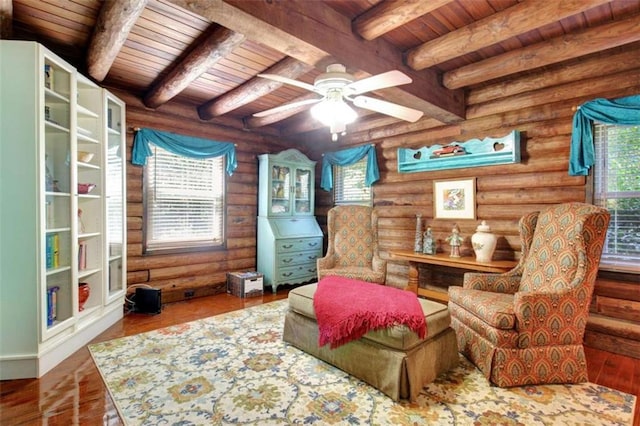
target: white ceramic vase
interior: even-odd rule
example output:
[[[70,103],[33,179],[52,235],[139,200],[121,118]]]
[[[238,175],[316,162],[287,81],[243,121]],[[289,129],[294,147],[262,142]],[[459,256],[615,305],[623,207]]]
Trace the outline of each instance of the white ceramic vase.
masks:
[[[497,236],[491,233],[491,227],[485,223],[487,222],[483,220],[477,228],[471,239],[472,244],[476,257],[476,261],[484,263],[491,262],[493,254],[495,250],[497,242]]]

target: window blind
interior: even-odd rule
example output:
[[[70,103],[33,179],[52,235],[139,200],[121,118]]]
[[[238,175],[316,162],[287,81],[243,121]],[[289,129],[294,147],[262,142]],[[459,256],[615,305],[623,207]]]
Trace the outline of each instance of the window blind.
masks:
[[[224,157],[218,157],[206,159],[195,159],[173,154],[161,148],[153,146],[154,155],[149,158],[145,185],[146,221],[145,236],[146,250],[161,249],[172,249],[221,245],[223,241],[224,217]]]
[[[607,208],[611,215],[606,244],[604,248],[601,263],[607,265],[640,270],[640,126],[628,126],[598,124],[594,125],[594,143],[596,162],[594,169],[594,204]]]
[[[366,172],[367,158],[366,155],[363,159],[349,166],[334,166],[335,174],[334,183],[334,201],[335,205],[356,204],[371,205],[371,187],[365,185],[365,178]]]

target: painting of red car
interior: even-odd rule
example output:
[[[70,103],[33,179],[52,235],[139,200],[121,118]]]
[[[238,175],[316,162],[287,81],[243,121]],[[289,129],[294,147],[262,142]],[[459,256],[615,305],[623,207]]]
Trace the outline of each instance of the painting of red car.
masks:
[[[437,158],[447,156],[462,155],[466,154],[466,150],[462,146],[456,145],[447,145],[440,149],[433,152],[432,154],[432,158]]]

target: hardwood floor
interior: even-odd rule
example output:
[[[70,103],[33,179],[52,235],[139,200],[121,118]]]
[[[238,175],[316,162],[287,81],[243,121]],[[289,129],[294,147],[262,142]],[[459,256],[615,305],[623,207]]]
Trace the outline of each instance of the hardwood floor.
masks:
[[[0,382],[0,425],[68,425],[72,424],[93,425],[121,425],[116,409],[91,358],[87,349],[82,348],[40,379],[27,379]],[[227,294],[199,298],[165,305],[160,315],[130,314],[95,339],[96,342],[134,334],[269,302],[287,297],[288,289],[279,289],[276,295],[269,293],[260,298],[241,299]],[[636,395],[640,401],[640,360],[586,347],[590,381]],[[633,426],[640,426],[640,409],[636,408]]]

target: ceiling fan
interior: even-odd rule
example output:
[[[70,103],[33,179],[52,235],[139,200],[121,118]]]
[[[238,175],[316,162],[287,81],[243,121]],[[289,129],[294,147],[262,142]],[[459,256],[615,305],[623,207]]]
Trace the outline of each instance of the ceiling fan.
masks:
[[[414,122],[422,117],[423,112],[418,110],[375,98],[361,95],[364,93],[390,87],[411,83],[411,78],[397,70],[387,72],[358,80],[351,74],[347,73],[344,64],[332,64],[327,67],[326,72],[319,75],[315,80],[313,85],[304,82],[273,74],[257,74],[260,77],[291,85],[316,93],[321,97],[314,99],[308,99],[294,102],[253,114],[257,118],[305,105],[316,104],[310,109],[313,117],[330,127],[333,141],[337,140],[338,134],[344,134],[346,130],[346,124],[352,123],[357,118],[357,114],[344,100],[348,101],[357,107],[370,110],[410,122]]]

